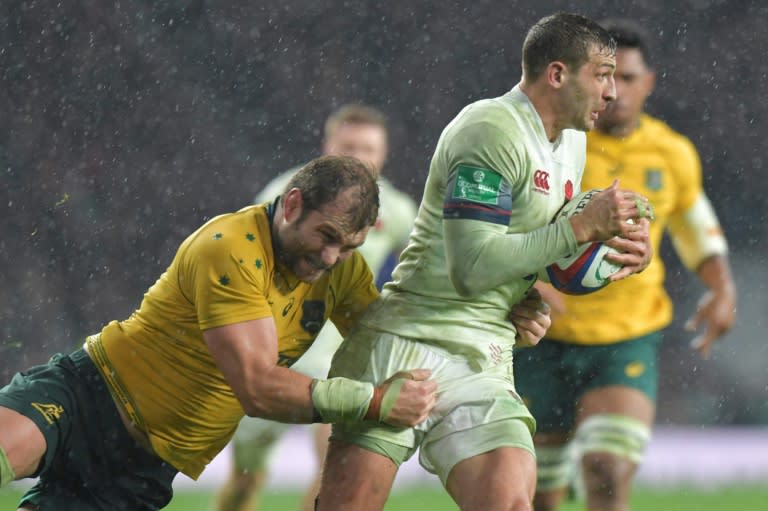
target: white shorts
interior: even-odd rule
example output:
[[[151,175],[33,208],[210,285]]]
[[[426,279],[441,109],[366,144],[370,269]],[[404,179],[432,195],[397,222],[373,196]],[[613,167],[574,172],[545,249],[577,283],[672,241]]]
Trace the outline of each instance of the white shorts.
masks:
[[[379,423],[334,424],[333,438],[354,444],[389,457],[399,465],[420,448],[420,464],[427,470],[438,475],[444,485],[451,469],[460,461],[501,447],[517,447],[525,449],[534,454],[532,436],[535,429],[535,421],[514,389],[511,363],[483,370],[463,357],[446,351],[434,344],[405,338],[361,326],[357,326],[335,355],[329,377],[340,376],[379,384],[398,371],[420,368],[432,369],[432,378],[438,382],[438,403],[427,420],[414,428],[397,428]]]

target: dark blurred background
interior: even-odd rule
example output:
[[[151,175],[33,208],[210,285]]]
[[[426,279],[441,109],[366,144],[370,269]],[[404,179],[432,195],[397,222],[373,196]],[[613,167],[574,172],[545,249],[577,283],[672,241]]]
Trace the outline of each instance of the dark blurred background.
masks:
[[[503,94],[520,80],[520,46],[527,27],[541,17],[561,9],[599,18],[623,15],[638,19],[656,37],[653,48],[659,81],[648,110],[690,137],[699,148],[705,171],[705,185],[729,237],[737,282],[740,288],[739,323],[708,360],[700,360],[687,346],[693,334],[682,332],[681,323],[694,310],[702,288],[665,249],[670,290],[678,304],[678,318],[668,332],[662,356],[659,423],[768,424],[768,343],[766,339],[766,188],[764,140],[768,127],[765,102],[768,62],[765,58],[768,10],[763,2],[726,0],[546,2],[524,1],[421,2],[279,1],[5,0],[0,7],[0,280],[0,382],[6,382],[15,371],[46,360],[55,351],[69,351],[109,320],[126,318],[171,259],[178,244],[207,218],[247,205],[260,187],[278,172],[318,155],[323,120],[333,109],[348,101],[362,101],[379,107],[390,115],[392,151],[386,172],[395,184],[419,198],[435,142],[444,126],[467,102]]]

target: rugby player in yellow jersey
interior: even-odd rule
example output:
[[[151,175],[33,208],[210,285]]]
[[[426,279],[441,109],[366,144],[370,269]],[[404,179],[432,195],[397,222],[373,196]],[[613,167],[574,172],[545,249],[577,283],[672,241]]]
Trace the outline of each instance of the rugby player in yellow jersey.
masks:
[[[654,418],[657,381],[657,350],[662,337],[661,330],[672,321],[672,305],[663,287],[664,267],[657,253],[644,273],[613,283],[592,295],[573,297],[542,288],[542,293],[553,308],[553,325],[537,348],[516,351],[516,383],[538,424],[535,440],[538,466],[538,481],[535,500],[535,511],[550,511],[559,505],[576,468],[579,478],[575,483],[586,492],[586,510],[628,511],[632,480],[644,452]],[[642,31],[628,20],[615,20],[603,24],[618,42],[615,78],[618,98],[598,120],[597,129],[587,135],[587,159],[582,184],[583,189],[605,187],[618,177],[622,184],[648,197],[655,208],[655,219],[650,228],[651,243],[657,251],[666,228],[682,261],[709,288],[688,324],[692,328],[706,326],[702,334],[696,337],[691,345],[706,357],[713,342],[730,328],[734,321],[736,294],[727,258],[727,245],[718,221],[703,190],[700,160],[692,142],[659,120],[643,113],[644,103],[654,86],[655,76],[649,65],[648,44]]]
[[[194,479],[227,443],[244,414],[288,422],[382,422],[398,427],[415,425],[425,419],[435,402],[436,382],[427,380],[431,371],[416,368],[395,374],[379,386],[343,378],[316,380],[287,368],[307,350],[327,318],[344,334],[378,294],[365,261],[356,250],[377,218],[379,201],[377,183],[368,167],[355,158],[328,156],[311,161],[296,174],[278,200],[213,218],[182,243],[169,267],[145,295],[139,309],[126,321],[114,321],[86,340],[85,347],[69,355],[55,355],[49,363],[15,375],[0,392],[0,483],[37,475],[39,482],[24,495],[19,510],[157,510],[172,499],[172,480],[179,470]]]
[[[322,149],[323,155],[337,155],[352,156],[370,164],[378,177],[380,204],[379,216],[374,227],[370,229],[365,242],[358,250],[363,256],[377,281],[389,280],[389,273],[383,276],[381,271],[388,257],[398,257],[407,242],[416,212],[416,205],[412,199],[394,187],[382,174],[387,155],[388,137],[386,118],[377,108],[359,104],[347,104],[333,112],[325,122]],[[270,458],[279,440],[291,425],[259,418],[244,417],[231,441],[232,451],[231,469],[227,480],[217,496],[216,511],[250,511],[256,509],[259,497],[267,478]],[[332,322],[327,322],[319,333],[310,350],[290,368],[314,378],[326,378],[333,354],[343,339]],[[313,428],[314,452],[318,465],[314,481],[307,487],[299,509],[306,511],[314,510],[314,502],[320,482],[320,466],[324,458],[331,430],[329,424],[315,424]],[[280,174],[262,188],[255,199],[256,203],[266,202],[281,194],[299,168],[293,168]]]

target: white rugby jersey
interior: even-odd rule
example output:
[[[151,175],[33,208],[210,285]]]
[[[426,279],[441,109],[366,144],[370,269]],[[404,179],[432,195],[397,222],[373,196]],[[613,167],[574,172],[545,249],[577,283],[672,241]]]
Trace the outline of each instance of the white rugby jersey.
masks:
[[[451,352],[469,356],[486,366],[500,346],[508,349],[514,342],[515,329],[507,317],[511,307],[525,295],[535,281],[537,272],[549,263],[573,250],[576,245],[572,230],[550,223],[564,202],[578,192],[585,161],[585,133],[565,129],[554,143],[548,140],[540,117],[527,97],[517,86],[502,97],[478,101],[464,108],[442,133],[433,156],[421,204],[409,242],[393,275],[393,281],[386,285],[380,298],[371,305],[360,321],[371,328],[437,344]],[[457,220],[470,220],[506,226],[501,237],[514,233],[526,233],[519,237],[522,257],[509,258],[508,265],[524,264],[531,267],[531,274],[509,281],[501,277],[495,286],[469,298],[460,296],[452,284],[446,259],[444,224]],[[479,264],[480,272],[498,272],[500,268]],[[527,233],[538,229],[547,236],[533,236]]]

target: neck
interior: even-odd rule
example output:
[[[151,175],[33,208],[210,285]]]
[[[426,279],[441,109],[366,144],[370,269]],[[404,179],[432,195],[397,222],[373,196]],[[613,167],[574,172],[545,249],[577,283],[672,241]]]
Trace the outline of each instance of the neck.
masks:
[[[278,260],[285,263],[278,234],[278,223],[283,214],[282,197],[278,197],[268,208],[268,219],[269,217],[273,252]]]
[[[534,83],[530,83],[523,80],[520,84],[520,89],[524,92],[531,102],[542,121],[547,138],[550,142],[554,142],[560,135],[563,130],[558,121],[558,112],[557,103],[554,97],[548,94]]]

